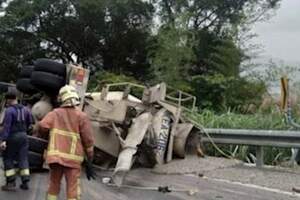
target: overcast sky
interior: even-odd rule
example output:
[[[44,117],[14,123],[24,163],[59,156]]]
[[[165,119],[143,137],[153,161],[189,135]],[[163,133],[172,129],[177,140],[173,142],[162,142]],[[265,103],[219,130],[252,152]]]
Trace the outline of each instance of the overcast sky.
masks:
[[[264,60],[268,60],[272,58],[276,60],[282,60],[288,64],[300,64],[300,0],[282,0],[281,6],[277,11],[275,16],[271,18],[268,22],[260,23],[254,26],[254,30],[259,36],[254,41],[264,46],[264,50],[263,55]]]

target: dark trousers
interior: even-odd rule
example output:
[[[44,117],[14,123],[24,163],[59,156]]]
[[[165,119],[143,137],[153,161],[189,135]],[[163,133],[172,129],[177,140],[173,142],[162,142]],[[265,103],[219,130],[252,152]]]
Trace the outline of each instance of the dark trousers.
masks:
[[[5,172],[5,175],[7,183],[14,183],[16,179],[17,172],[19,172],[23,183],[25,183],[29,181],[30,176],[28,158],[28,141],[27,137],[26,132],[21,132],[17,133],[12,133],[7,140],[7,147],[5,151],[3,153],[3,160]]]

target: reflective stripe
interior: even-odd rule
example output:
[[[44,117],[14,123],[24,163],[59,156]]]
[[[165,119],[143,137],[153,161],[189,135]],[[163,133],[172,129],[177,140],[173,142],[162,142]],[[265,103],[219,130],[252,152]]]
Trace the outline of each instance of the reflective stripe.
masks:
[[[68,131],[57,129],[55,129],[55,128],[51,130],[51,134],[50,143],[48,151],[48,155],[51,156],[59,156],[63,158],[64,158],[81,162],[85,159],[84,158],[83,156],[76,155],[76,150],[78,142],[79,140],[80,142],[80,134],[79,134],[75,132]],[[63,152],[55,147],[56,135],[60,135],[68,137],[71,141],[71,143],[69,153]]]
[[[30,173],[29,169],[23,169],[20,171],[20,175],[23,176],[29,176],[30,174]]]
[[[47,196],[47,200],[57,200],[57,196],[48,194]]]
[[[80,138],[80,134],[79,134],[75,132],[67,131],[59,129],[55,129],[55,128],[51,130],[51,133],[58,134],[66,136],[73,137],[74,135],[78,137],[76,138]]]
[[[73,155],[76,154],[76,149],[77,141],[78,141],[76,136],[73,135],[72,137],[72,141],[70,153],[71,154]]]
[[[10,177],[16,175],[16,170],[14,169],[9,169],[11,170],[6,170],[5,172],[5,176],[8,177]]]
[[[81,198],[81,187],[80,178],[78,178],[77,181],[78,181],[77,184],[78,189],[77,190],[77,196],[78,200],[82,199]]]
[[[60,157],[69,159],[81,162],[85,159],[83,158],[85,157],[76,155],[64,153],[57,150],[50,150],[52,151],[48,151],[48,156],[60,156]]]
[[[55,148],[55,141],[56,137],[55,136],[55,132],[52,132],[51,130],[50,135],[51,133],[50,140],[49,150],[54,150]]]

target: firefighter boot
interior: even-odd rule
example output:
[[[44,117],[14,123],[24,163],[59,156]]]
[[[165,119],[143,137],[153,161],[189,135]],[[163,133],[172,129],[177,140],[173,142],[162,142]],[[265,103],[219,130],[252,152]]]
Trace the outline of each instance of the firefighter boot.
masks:
[[[21,185],[20,184],[20,189],[24,190],[28,190],[29,189],[28,182],[29,181],[23,181]]]
[[[20,186],[20,189],[24,190],[28,190],[29,188],[28,184],[30,180],[29,169],[24,169],[20,171],[22,183]]]

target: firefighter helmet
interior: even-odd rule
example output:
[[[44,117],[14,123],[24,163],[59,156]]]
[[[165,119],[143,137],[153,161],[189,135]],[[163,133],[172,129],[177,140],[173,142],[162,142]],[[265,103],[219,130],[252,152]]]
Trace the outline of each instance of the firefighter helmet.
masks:
[[[80,104],[79,97],[79,96],[76,90],[73,86],[67,85],[66,85],[60,89],[59,94],[59,99],[63,105],[64,106],[76,106]]]

